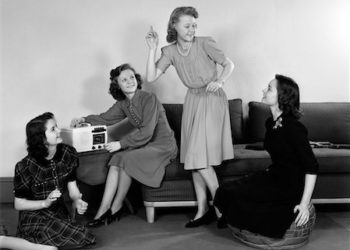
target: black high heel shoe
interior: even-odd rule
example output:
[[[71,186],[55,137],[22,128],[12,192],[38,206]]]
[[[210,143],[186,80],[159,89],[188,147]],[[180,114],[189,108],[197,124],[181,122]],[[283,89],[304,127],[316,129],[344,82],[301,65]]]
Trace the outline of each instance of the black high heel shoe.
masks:
[[[111,211],[109,208],[107,211],[98,218],[96,219],[94,219],[88,222],[86,226],[89,227],[98,227],[103,225],[107,225],[105,224],[108,223],[108,220],[111,216]]]
[[[217,228],[219,229],[223,229],[228,227],[226,218],[222,215],[221,217],[217,219]]]
[[[213,209],[209,209],[203,216],[197,219],[193,220],[191,220],[185,224],[185,227],[188,228],[192,228],[197,227],[203,225],[207,225],[214,221],[216,218],[215,211]]]
[[[117,220],[119,221],[122,215],[125,211],[125,207],[123,205],[118,211],[113,214],[109,214],[111,215],[107,218],[107,224],[111,224],[113,222]]]

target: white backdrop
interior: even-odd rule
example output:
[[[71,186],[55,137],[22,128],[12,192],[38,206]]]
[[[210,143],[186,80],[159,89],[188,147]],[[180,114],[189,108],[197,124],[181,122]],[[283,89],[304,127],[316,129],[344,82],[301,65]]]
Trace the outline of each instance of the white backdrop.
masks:
[[[186,5],[195,6],[199,12],[197,35],[212,36],[235,64],[234,72],[224,87],[229,98],[242,98],[245,105],[251,100],[260,101],[262,88],[273,78],[275,73],[286,74],[296,79],[301,89],[301,100],[305,102],[350,101],[349,78],[349,5],[347,0],[190,0],[186,1],[178,0],[117,1],[111,0],[0,0],[1,14],[1,49],[0,53],[1,97],[0,103],[1,107],[0,177],[13,176],[14,164],[26,155],[25,144],[25,124],[33,117],[46,111],[54,112],[61,128],[68,126],[72,117],[102,112],[112,105],[113,99],[108,93],[110,69],[128,61],[144,76],[147,57],[147,47],[144,37],[151,24],[160,36],[160,47],[166,45],[165,41],[167,21],[172,10],[176,7]],[[162,102],[175,103],[183,102],[185,91],[174,70],[170,69],[157,83],[147,85],[146,89],[155,92]]]

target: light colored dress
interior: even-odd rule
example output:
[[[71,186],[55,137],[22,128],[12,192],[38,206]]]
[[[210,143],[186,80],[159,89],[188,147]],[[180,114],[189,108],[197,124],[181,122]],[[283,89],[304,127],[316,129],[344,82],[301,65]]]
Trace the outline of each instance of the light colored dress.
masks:
[[[233,158],[233,147],[230,124],[228,105],[226,94],[221,88],[215,92],[206,92],[206,86],[211,82],[217,80],[217,64],[223,64],[226,58],[223,52],[217,48],[215,41],[210,37],[195,37],[191,46],[189,54],[186,56],[181,55],[178,51],[176,43],[163,47],[161,56],[155,66],[164,73],[170,65],[174,66],[181,80],[188,89],[185,99],[182,120],[180,160],[185,166],[185,170],[202,169],[211,166],[220,165],[222,161]]]

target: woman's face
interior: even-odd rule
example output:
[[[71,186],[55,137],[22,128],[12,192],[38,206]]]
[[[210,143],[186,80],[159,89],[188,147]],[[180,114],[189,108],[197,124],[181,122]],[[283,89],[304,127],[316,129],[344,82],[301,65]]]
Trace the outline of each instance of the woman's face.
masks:
[[[191,42],[193,39],[195,35],[195,30],[196,32],[197,26],[196,20],[193,16],[187,15],[183,15],[181,16],[180,16],[178,21],[174,26],[174,27],[177,32],[177,38],[178,40],[182,40],[186,42]]]
[[[274,79],[269,83],[267,88],[263,90],[263,97],[262,102],[270,106],[278,105],[278,96],[277,85],[277,81],[278,80]]]
[[[60,130],[57,125],[57,123],[55,119],[49,119],[46,124],[46,129],[45,133],[47,145],[50,146],[54,146],[62,142],[62,138],[60,136]]]
[[[120,88],[124,94],[131,94],[135,92],[137,88],[137,80],[133,71],[129,69],[125,69],[127,70],[123,70],[117,78],[118,84]]]

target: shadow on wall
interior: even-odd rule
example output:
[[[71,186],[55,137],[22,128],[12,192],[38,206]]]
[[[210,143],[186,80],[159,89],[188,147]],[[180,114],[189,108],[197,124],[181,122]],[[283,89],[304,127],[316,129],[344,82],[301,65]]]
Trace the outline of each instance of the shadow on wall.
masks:
[[[83,106],[89,110],[91,110],[91,114],[100,113],[105,111],[114,101],[113,97],[109,93],[109,86],[110,82],[109,77],[109,72],[110,70],[107,65],[109,65],[109,59],[107,55],[102,52],[98,54],[97,53],[95,62],[96,64],[96,70],[95,74],[91,75],[90,77],[83,81],[82,99],[81,102]]]

